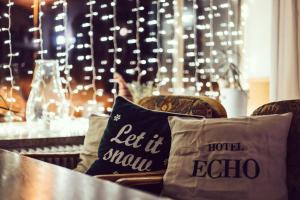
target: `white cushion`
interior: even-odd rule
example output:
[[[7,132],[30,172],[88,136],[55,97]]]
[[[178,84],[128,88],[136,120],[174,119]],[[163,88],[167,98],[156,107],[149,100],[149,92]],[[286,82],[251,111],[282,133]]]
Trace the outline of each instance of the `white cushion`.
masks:
[[[89,117],[89,127],[86,136],[85,136],[83,148],[80,154],[80,161],[75,169],[75,171],[77,171],[85,173],[94,162],[94,161],[98,159],[98,150],[101,139],[108,122],[109,116],[94,116],[96,115]]]
[[[169,117],[169,121],[172,133],[172,142],[168,164],[168,167],[164,176],[164,185],[162,194],[177,199],[221,200],[280,200],[287,199],[286,172],[286,142],[292,116],[292,113],[287,114],[241,118],[231,119],[203,119],[203,120],[174,117]]]

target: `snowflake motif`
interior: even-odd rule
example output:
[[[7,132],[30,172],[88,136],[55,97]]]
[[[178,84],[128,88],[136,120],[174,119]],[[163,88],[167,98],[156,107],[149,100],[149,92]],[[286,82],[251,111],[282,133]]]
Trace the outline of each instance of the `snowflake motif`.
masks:
[[[116,122],[120,120],[121,119],[121,115],[119,114],[118,114],[114,116],[114,121],[116,121]]]

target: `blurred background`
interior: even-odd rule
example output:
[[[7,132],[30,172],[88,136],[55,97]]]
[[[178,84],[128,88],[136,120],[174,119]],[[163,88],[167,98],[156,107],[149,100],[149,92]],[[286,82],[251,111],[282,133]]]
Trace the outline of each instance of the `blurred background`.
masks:
[[[82,116],[86,105],[92,102],[101,106],[100,111],[106,113],[110,112],[118,88],[113,77],[116,72],[120,74],[130,87],[142,86],[148,88],[154,96],[160,94],[205,95],[223,101],[225,106],[231,105],[234,115],[245,115],[252,112],[258,106],[269,101],[269,84],[271,69],[271,63],[272,1],[244,0],[159,0],[155,1],[123,0],[116,1],[108,0],[16,0],[12,1],[0,0],[0,94],[3,100],[2,107],[12,104],[13,108],[18,111],[24,120],[25,111],[35,67],[35,60],[41,59],[48,60],[58,60],[64,92],[68,98],[72,95],[71,102],[74,116]],[[12,98],[8,97],[13,82]],[[10,31],[6,28],[11,24]],[[2,114],[8,111],[2,110]]]

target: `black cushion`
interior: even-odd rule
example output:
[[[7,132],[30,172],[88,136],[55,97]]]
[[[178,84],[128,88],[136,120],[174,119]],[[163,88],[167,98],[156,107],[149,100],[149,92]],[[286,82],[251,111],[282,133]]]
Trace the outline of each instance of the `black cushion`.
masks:
[[[134,104],[122,97],[117,97],[113,109],[103,136],[99,146],[98,155],[99,159],[97,159],[86,173],[90,175],[95,175],[117,173],[145,172],[166,169],[169,153],[171,141],[171,134],[167,116],[187,116],[173,113],[161,112],[149,110]]]

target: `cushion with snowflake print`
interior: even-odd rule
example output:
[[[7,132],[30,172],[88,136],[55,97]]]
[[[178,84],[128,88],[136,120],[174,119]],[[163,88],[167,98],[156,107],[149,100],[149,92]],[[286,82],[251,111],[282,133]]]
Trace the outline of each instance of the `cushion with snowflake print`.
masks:
[[[117,97],[110,117],[99,146],[98,153],[98,160],[95,161],[86,173],[90,175],[95,175],[117,173],[146,172],[166,169],[167,165],[167,161],[169,154],[171,139],[171,133],[168,121],[168,116],[188,116],[186,115],[148,110],[129,101],[122,97]],[[189,116],[193,118],[197,116]]]

